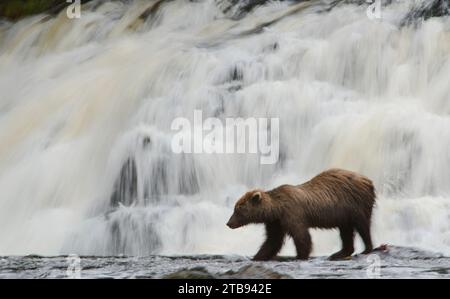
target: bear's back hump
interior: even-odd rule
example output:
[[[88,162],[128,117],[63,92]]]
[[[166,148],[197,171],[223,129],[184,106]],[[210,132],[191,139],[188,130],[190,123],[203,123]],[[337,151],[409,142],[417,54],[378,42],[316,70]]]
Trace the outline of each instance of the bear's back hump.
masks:
[[[366,177],[355,172],[349,171],[347,170],[334,168],[323,172],[313,178],[309,181],[297,186],[307,194],[315,197],[319,197],[325,200],[340,201],[342,200],[346,201],[353,200],[373,202],[375,201],[375,190],[372,181]]]

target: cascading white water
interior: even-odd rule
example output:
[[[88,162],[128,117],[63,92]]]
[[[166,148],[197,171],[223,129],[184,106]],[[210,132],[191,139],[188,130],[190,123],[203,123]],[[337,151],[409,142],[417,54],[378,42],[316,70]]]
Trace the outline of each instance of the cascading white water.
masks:
[[[35,16],[17,22],[0,24],[0,255],[33,253],[50,255],[68,253],[103,255],[118,254],[253,254],[262,241],[263,227],[252,226],[233,231],[224,226],[238,197],[250,188],[259,187],[268,189],[284,183],[297,184],[330,167],[340,167],[360,172],[374,179],[379,197],[373,220],[374,242],[419,247],[450,254],[450,21],[448,17],[432,18],[412,26],[400,26],[401,21],[411,9],[411,1],[397,1],[383,8],[382,19],[371,20],[366,14],[367,5],[341,4],[330,10],[324,0],[300,3],[269,2],[239,19],[230,17],[233,11],[224,14],[223,1],[134,1],[123,2],[92,2],[82,7],[81,19],[68,19],[64,11],[55,17]],[[195,109],[201,109],[205,117],[280,117],[280,161],[274,165],[260,165],[255,155],[204,154],[176,155],[170,151],[171,123],[179,115],[191,119]],[[124,166],[133,168],[135,174],[127,177],[136,190],[134,205],[111,205],[111,199]],[[338,232],[313,231],[314,255],[327,254],[340,247]],[[281,254],[294,254],[290,241]]]

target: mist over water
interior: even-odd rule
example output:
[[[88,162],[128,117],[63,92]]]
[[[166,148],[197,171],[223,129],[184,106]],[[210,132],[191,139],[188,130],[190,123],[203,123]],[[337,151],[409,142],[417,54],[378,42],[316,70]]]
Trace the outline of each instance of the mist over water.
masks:
[[[329,1],[273,1],[244,13],[226,1],[134,1],[121,2],[94,1],[82,6],[81,19],[68,19],[64,10],[57,16],[38,15],[14,23],[0,22],[0,255],[21,254],[145,255],[154,254],[254,254],[263,240],[263,226],[251,226],[234,231],[225,226],[236,200],[251,188],[269,189],[285,183],[298,184],[331,167],[340,167],[359,172],[373,179],[378,195],[372,229],[375,246],[382,243],[422,248],[450,255],[450,21],[448,15],[407,24],[403,23],[413,9],[411,1],[396,1],[382,8],[382,19],[371,19],[366,15],[367,5],[341,3],[330,9]],[[201,109],[204,117],[264,117],[280,119],[280,159],[275,165],[261,165],[256,154],[173,154],[170,145],[174,132],[169,128],[176,117],[193,118],[195,110]],[[337,231],[312,231],[315,255],[330,254],[341,247]],[[289,239],[281,254],[294,255],[294,248]]]

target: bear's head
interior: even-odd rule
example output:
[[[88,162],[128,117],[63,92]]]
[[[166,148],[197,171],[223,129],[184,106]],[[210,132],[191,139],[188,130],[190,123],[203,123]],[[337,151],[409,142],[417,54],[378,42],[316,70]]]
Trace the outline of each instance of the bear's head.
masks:
[[[268,218],[270,218],[271,210],[271,199],[269,195],[265,192],[260,190],[256,190],[248,192],[239,199],[235,206],[233,214],[226,225],[233,229],[241,227],[251,223],[262,223],[268,221]]]

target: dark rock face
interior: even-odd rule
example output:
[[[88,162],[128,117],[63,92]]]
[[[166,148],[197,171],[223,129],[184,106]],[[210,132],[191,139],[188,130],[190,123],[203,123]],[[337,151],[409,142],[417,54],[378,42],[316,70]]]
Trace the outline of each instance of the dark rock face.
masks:
[[[2,0],[0,3],[0,18],[4,18],[8,19],[15,20],[31,15],[40,14],[40,13],[57,14],[63,9],[72,4],[64,0],[42,0],[38,1],[24,0]],[[83,4],[93,0],[81,0],[80,3]]]
[[[119,177],[114,187],[114,191],[111,197],[111,206],[115,207],[120,204],[128,206],[132,204],[135,200],[137,196],[137,173],[135,160],[132,158],[128,158],[122,167]]]
[[[110,214],[108,224],[111,235],[111,239],[109,244],[109,248],[112,255],[118,255],[128,253],[133,253],[141,255],[149,255],[154,254],[160,250],[162,246],[160,237],[155,230],[154,227],[159,219],[156,216],[151,218],[144,214],[145,215],[125,214],[116,215]]]
[[[191,269],[184,269],[168,275],[164,276],[163,279],[215,279],[219,278],[210,273],[203,267],[195,267]]]
[[[408,24],[412,23],[417,20],[426,20],[433,17],[440,17],[450,15],[450,0],[432,0],[423,3],[422,5],[417,7],[412,11],[408,14],[404,21],[404,24]]]
[[[213,274],[209,272],[203,267],[196,267],[189,269],[184,269],[168,275],[162,278],[169,279],[288,279],[292,278],[288,275],[279,273],[260,265],[255,264],[251,264],[243,267],[236,271],[230,270],[222,274]]]
[[[433,17],[440,17],[445,16],[450,14],[450,0],[429,0],[421,3],[415,6],[412,10],[406,17],[402,25],[407,25],[417,20],[426,20]],[[331,8],[339,4],[346,4],[367,5],[374,2],[376,0],[336,0],[331,2],[330,8]],[[396,2],[396,0],[381,0],[381,6],[388,6]],[[410,0],[400,0],[407,2]]]
[[[220,278],[227,279],[290,279],[291,277],[285,274],[281,274],[265,267],[261,265],[252,264],[243,267],[237,271],[230,270],[225,273],[220,275]]]
[[[274,0],[216,0],[218,4],[221,8],[224,13],[230,15],[234,19],[239,19],[243,17],[247,14],[252,11],[259,6],[265,5],[265,4]],[[302,2],[308,0],[277,0],[280,1],[288,1],[293,3]]]

